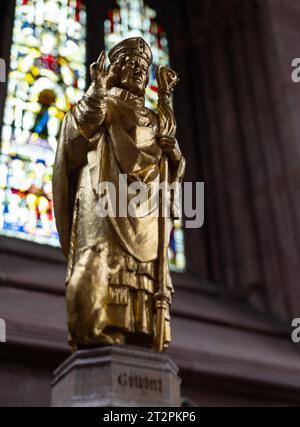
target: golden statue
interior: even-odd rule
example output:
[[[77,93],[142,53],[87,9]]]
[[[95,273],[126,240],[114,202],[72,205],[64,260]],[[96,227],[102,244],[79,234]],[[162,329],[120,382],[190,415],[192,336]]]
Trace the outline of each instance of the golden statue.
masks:
[[[133,200],[129,187],[132,183],[144,184],[151,194],[153,182],[182,182],[185,168],[185,162],[175,138],[176,123],[170,104],[171,95],[178,80],[177,74],[168,67],[157,66],[157,79],[159,90],[158,114],[145,107],[145,92],[149,79],[149,71],[152,61],[151,49],[142,38],[130,38],[114,46],[109,53],[110,64],[107,71],[105,65],[106,59],[104,51],[90,69],[92,83],[82,99],[65,117],[56,156],[53,181],[54,203],[57,227],[63,251],[68,260],[67,287],[66,295],[69,336],[69,342],[73,349],[118,344],[131,344],[164,351],[171,340],[169,307],[173,293],[168,264],[167,253],[172,221],[156,211],[161,209],[162,202],[146,215],[100,215],[98,205],[103,196],[101,183],[113,183],[120,197],[120,181],[125,185],[128,199]]]

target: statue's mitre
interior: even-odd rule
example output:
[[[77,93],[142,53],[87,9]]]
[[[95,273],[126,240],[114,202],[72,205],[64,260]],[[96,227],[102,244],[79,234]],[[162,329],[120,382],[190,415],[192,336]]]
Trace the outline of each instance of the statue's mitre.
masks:
[[[143,38],[139,37],[129,38],[122,41],[113,47],[110,51],[108,55],[110,62],[114,63],[121,57],[129,55],[134,55],[141,56],[148,64],[150,66],[152,62],[153,58],[151,50],[149,46]]]

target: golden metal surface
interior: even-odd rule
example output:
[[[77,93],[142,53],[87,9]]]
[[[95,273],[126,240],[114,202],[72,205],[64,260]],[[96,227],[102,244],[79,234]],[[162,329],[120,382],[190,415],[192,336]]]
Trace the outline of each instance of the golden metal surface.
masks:
[[[105,70],[105,54],[102,52],[97,62],[93,63],[90,68],[92,83],[82,99],[65,117],[56,156],[53,181],[55,215],[62,248],[68,262],[66,301],[68,318],[69,342],[73,349],[126,343],[156,349],[163,352],[171,341],[169,309],[173,292],[167,257],[167,250],[171,228],[171,220],[159,214],[163,207],[162,202],[146,215],[127,215],[105,216],[99,215],[98,204],[102,197],[102,184],[107,182],[115,185],[117,200],[121,200],[120,177],[127,175],[125,183],[128,200],[133,198],[127,187],[134,183],[144,183],[150,197],[154,191],[152,184],[156,182],[182,182],[185,168],[185,162],[175,138],[176,122],[170,103],[171,96],[178,79],[177,74],[168,67],[158,66],[157,71],[157,80],[159,88],[158,114],[145,107],[145,89],[149,80],[149,70],[152,60],[152,53],[146,42],[140,38],[130,38],[116,45],[109,53],[110,67]]]

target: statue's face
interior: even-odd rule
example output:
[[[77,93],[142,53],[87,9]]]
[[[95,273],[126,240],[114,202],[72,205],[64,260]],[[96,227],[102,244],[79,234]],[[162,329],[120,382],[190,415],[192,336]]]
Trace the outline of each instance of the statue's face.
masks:
[[[148,83],[149,77],[149,68],[147,62],[142,58],[138,56],[133,55],[125,57],[120,72],[120,82],[123,88],[137,95],[142,96],[144,95],[146,87]]]

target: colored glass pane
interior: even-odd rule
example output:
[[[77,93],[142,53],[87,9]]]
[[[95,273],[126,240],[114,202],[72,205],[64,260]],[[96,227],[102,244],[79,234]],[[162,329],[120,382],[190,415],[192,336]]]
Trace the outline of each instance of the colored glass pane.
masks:
[[[0,174],[0,234],[58,246],[59,244],[52,211],[52,170],[59,132],[64,115],[80,98],[85,87],[85,38],[86,16],[84,7],[79,0],[17,0],[16,3],[7,96],[5,106],[1,139]]]

